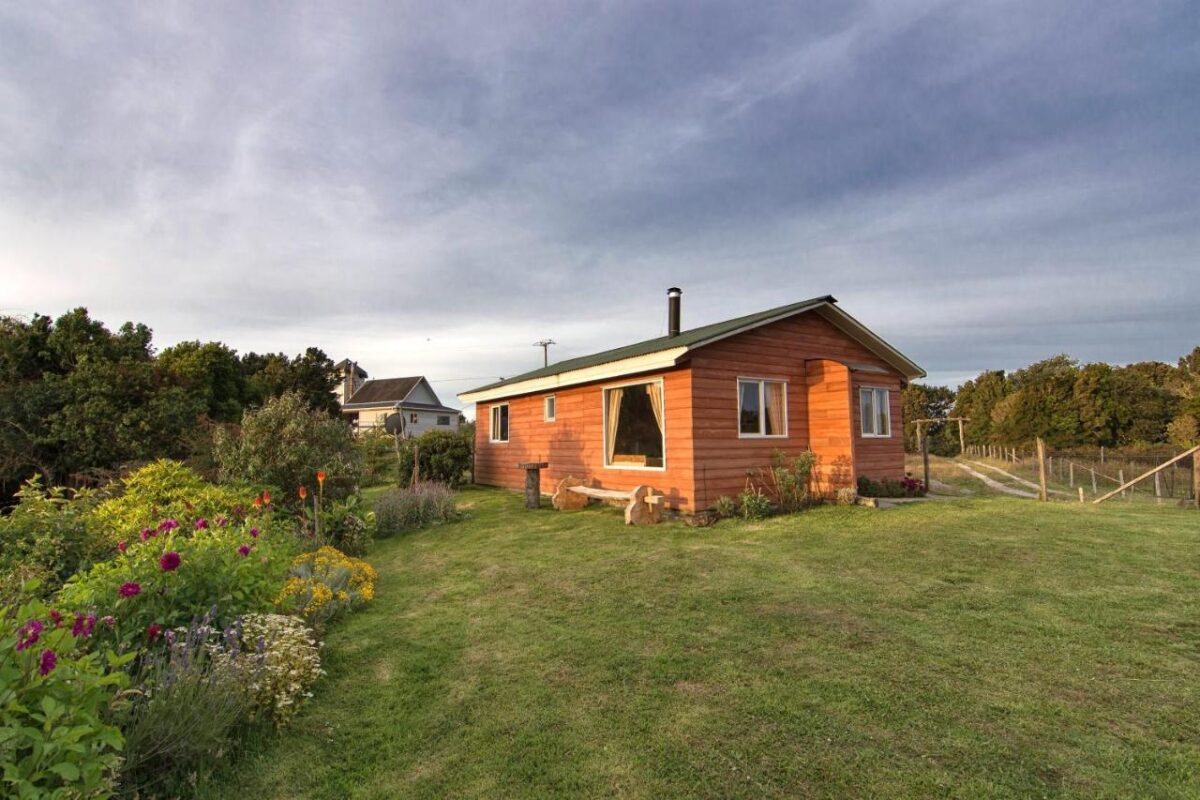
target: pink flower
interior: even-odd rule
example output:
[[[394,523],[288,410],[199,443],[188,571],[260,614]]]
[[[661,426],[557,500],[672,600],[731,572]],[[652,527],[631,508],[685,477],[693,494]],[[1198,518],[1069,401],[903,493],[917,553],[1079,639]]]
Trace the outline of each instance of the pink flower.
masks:
[[[125,553],[127,549],[127,542],[123,540],[117,544],[117,548],[120,553]]]
[[[150,529],[143,529],[140,534],[140,537],[143,542],[148,541],[148,539],[152,537],[157,536],[157,532],[153,531]]]
[[[105,616],[101,619],[103,623],[110,628],[114,626],[116,621],[114,617],[110,615]]]
[[[259,529],[256,527],[250,527],[249,533],[253,538],[257,538],[259,535]]]
[[[179,527],[178,521],[172,518],[168,518],[159,523],[158,530],[161,532],[165,532]]]
[[[218,527],[223,527],[227,526],[228,522],[227,518],[223,515],[216,518],[216,523]]]
[[[132,582],[125,582],[119,588],[118,593],[121,598],[129,598],[138,595],[141,591],[140,583]]]
[[[244,544],[239,547],[237,551],[240,555],[244,557],[248,556],[251,550],[251,545]]]
[[[176,551],[167,551],[160,559],[160,568],[164,571],[172,571],[178,568],[181,562],[181,557]]]
[[[208,524],[207,520],[203,518],[199,518],[195,524],[195,529],[197,530],[208,529]]]
[[[159,636],[161,629],[159,625],[155,623],[152,623],[147,626],[146,633],[147,637],[150,641],[154,641]]]
[[[55,653],[51,649],[46,649],[41,653],[39,671],[42,676],[46,676],[56,667],[57,661]]]
[[[31,620],[19,630],[19,639],[14,649],[19,652],[29,648],[37,642],[43,629],[42,623],[37,620]]]

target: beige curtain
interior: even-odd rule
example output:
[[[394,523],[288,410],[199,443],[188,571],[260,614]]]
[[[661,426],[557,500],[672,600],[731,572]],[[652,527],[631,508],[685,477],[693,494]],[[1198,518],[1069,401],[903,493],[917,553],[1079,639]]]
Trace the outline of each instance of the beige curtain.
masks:
[[[606,445],[607,461],[611,463],[615,453],[615,446],[620,410],[624,391],[621,387],[607,390],[607,408]]]
[[[784,421],[785,417],[785,389],[784,384],[767,382],[764,390],[767,421],[767,427],[765,433],[769,435],[782,435],[785,431]]]
[[[662,385],[658,383],[651,383],[646,386],[650,401],[657,424],[661,433],[665,431],[664,424],[663,394]]]

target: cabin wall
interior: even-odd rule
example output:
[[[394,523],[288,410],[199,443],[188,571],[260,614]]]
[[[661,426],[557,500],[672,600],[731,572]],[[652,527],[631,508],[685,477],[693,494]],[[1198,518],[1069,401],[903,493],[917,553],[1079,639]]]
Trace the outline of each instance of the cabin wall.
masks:
[[[627,491],[643,484],[665,493],[669,507],[683,511],[694,511],[693,480],[692,413],[691,371],[686,369],[599,382],[542,393],[520,396],[504,401],[509,404],[509,443],[490,442],[491,407],[497,402],[477,403],[475,482],[517,490],[524,486],[524,472],[517,463],[548,462],[550,466],[542,471],[542,492],[551,493],[563,477],[591,478],[600,487]],[[604,467],[603,394],[604,387],[663,378],[664,423],[666,444],[664,470]],[[544,398],[552,393],[556,398],[556,417],[554,422],[544,421]]]
[[[903,407],[900,380],[899,376],[861,373],[853,373],[853,391],[851,402],[855,440],[855,476],[864,475],[876,480],[884,478],[902,478],[905,474],[905,461],[902,412]],[[883,438],[862,436],[861,409],[858,390],[864,387],[888,389],[891,421],[891,436]]]

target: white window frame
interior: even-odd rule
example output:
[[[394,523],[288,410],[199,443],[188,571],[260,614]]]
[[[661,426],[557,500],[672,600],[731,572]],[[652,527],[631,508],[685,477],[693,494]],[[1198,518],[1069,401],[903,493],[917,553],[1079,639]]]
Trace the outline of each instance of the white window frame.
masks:
[[[860,416],[860,433],[863,438],[887,439],[892,437],[892,430],[890,406],[890,388],[881,386],[865,386],[859,386],[858,403],[858,409]],[[867,416],[862,413],[862,392],[871,392],[871,408],[872,412],[870,420],[873,429],[877,418],[878,391],[883,393],[885,414],[887,422],[887,433],[880,433],[867,430]]]
[[[555,422],[557,405],[556,395],[552,394],[544,397],[543,400],[544,422]],[[553,411],[550,410],[553,405]]]
[[[736,379],[736,429],[740,439],[783,439],[788,438],[789,432],[788,407],[788,380],[773,378],[749,377],[742,376]],[[758,433],[742,433],[741,428],[741,405],[742,395],[741,390],[742,384],[757,383],[759,388],[760,425]],[[777,434],[766,434],[766,414],[765,383],[775,383],[782,384],[784,389],[783,406],[783,433]]]
[[[507,444],[511,438],[511,423],[512,421],[510,404],[506,402],[496,404],[489,406],[489,442],[495,444]],[[500,408],[509,408],[509,421],[508,438],[502,439],[496,438],[497,425]]]
[[[601,387],[602,422],[602,444],[604,464],[604,468],[623,471],[642,471],[665,472],[668,467],[666,441],[666,404],[665,383],[662,377],[648,380],[634,380],[621,383],[605,385]],[[664,406],[663,421],[661,433],[662,439],[663,466],[641,466],[625,464],[610,464],[607,449],[608,405],[606,397],[607,390],[613,389],[653,384],[658,383],[662,393]]]

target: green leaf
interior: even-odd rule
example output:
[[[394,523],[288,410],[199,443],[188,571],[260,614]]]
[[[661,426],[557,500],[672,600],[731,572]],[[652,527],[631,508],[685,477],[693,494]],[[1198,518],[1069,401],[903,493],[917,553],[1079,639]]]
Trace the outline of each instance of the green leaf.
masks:
[[[75,765],[68,763],[59,763],[50,766],[48,769],[68,781],[75,781],[79,779],[80,775],[80,770]]]

